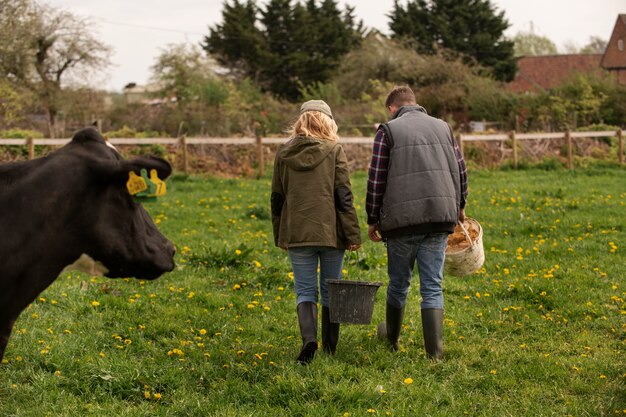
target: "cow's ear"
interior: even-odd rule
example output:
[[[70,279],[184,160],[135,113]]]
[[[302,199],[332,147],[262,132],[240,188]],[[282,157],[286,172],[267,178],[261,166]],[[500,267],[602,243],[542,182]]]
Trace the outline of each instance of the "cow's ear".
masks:
[[[129,160],[107,161],[99,161],[92,166],[92,171],[96,176],[102,180],[125,182],[128,178],[130,171],[140,175],[142,168],[149,172],[153,169],[157,170],[158,177],[163,180],[170,176],[172,172],[172,168],[168,161],[161,158],[152,156],[145,156],[136,158]]]
[[[143,157],[140,157],[130,160],[121,161],[123,167],[126,171],[126,179],[128,176],[128,172],[131,171],[135,172],[136,174],[140,174],[141,169],[146,169],[147,173],[154,169],[157,171],[159,178],[163,180],[170,176],[172,172],[172,168],[169,162],[161,158],[153,156],[147,156]]]

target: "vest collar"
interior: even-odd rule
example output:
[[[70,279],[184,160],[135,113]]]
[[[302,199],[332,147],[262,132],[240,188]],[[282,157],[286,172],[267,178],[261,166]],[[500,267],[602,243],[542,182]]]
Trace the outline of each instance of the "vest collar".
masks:
[[[415,111],[419,111],[424,113],[427,114],[426,110],[421,106],[417,105],[411,105],[407,106],[403,106],[401,107],[392,115],[391,120],[395,119],[407,113]]]

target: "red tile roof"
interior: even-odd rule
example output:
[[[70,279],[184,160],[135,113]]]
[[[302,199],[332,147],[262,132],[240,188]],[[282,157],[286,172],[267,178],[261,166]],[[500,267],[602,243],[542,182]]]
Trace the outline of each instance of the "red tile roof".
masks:
[[[601,75],[603,71],[600,66],[600,62],[602,58],[602,54],[574,54],[570,55],[559,55],[527,56],[520,58],[518,62],[518,71],[515,79],[506,86],[508,90],[514,92],[539,91],[556,87],[560,85],[568,79],[576,74],[592,74]]]

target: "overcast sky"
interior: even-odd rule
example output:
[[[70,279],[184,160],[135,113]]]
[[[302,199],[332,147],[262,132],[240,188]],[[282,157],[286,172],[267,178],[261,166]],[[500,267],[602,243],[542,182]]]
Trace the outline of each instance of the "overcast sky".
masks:
[[[119,91],[130,82],[141,84],[148,82],[151,74],[150,68],[163,47],[169,44],[185,42],[199,43],[208,32],[209,27],[221,22],[223,0],[48,0],[47,4],[93,19],[95,33],[114,50],[112,67],[108,69],[105,75],[91,81],[95,84],[112,91]],[[498,10],[503,10],[511,26],[505,34],[511,37],[520,31],[528,31],[532,27],[535,33],[548,37],[561,49],[569,42],[583,47],[593,35],[608,41],[618,15],[626,12],[626,0],[491,0]],[[393,6],[393,0],[339,0],[339,4],[348,4],[355,7],[355,14],[369,27],[388,33],[388,14]],[[406,4],[406,0],[401,0],[401,4]],[[256,4],[265,4],[264,0]]]

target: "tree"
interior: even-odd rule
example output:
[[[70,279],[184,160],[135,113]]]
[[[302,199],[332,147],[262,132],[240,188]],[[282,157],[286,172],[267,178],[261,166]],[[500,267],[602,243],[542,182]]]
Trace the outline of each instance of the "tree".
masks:
[[[532,30],[527,32],[518,32],[513,39],[515,52],[515,56],[526,56],[549,55],[557,54],[557,47],[549,38],[535,34]]]
[[[490,69],[496,79],[508,81],[515,77],[516,63],[514,56],[513,42],[504,38],[504,31],[510,26],[503,12],[497,12],[489,0],[409,0],[405,8],[396,0],[393,9],[389,16],[391,20],[390,25],[393,38],[407,38],[413,41],[418,52],[426,54],[434,54],[441,48],[454,51],[462,55],[466,62],[476,61],[481,65]]]
[[[24,89],[19,89],[6,80],[0,79],[0,128],[7,128],[12,126],[23,119],[25,108],[30,105],[30,102],[32,98],[28,91],[24,91]]]
[[[59,111],[63,82],[70,80],[77,80],[82,76],[89,75],[107,65],[109,61],[110,49],[89,32],[93,25],[88,19],[79,17],[68,12],[45,5],[40,5],[30,0],[0,0],[0,24],[4,28],[0,37],[0,51],[1,55],[0,74],[12,82],[29,90],[39,99],[47,115],[50,136],[55,136],[56,117]]]
[[[209,29],[209,35],[205,36],[202,46],[205,51],[215,57],[219,63],[227,67],[236,75],[240,77],[248,76],[257,82],[265,59],[266,51],[265,41],[263,32],[256,27],[258,10],[253,0],[243,3],[238,0],[233,0],[232,4],[226,1],[223,8],[222,15],[223,23]]]
[[[359,47],[351,51],[343,58],[340,66],[333,79],[345,98],[357,100],[372,87],[371,80],[378,80],[382,82],[388,82],[407,84],[412,84],[417,78],[416,69],[420,67],[425,58],[421,56],[409,45],[398,40],[389,39],[377,31],[372,31],[364,38]]]
[[[215,67],[203,53],[199,46],[181,43],[169,45],[163,49],[152,67],[153,78],[161,87],[161,97],[174,97],[179,106],[183,106],[192,101],[201,101],[210,104],[218,104],[224,101],[227,95],[226,89],[216,76],[214,71]]]
[[[607,45],[607,41],[599,37],[595,36],[590,36],[588,44],[581,48],[580,53],[587,54],[601,54],[605,52]]]
[[[281,97],[294,100],[299,98],[301,88],[310,84],[328,80],[339,64],[342,57],[359,43],[363,32],[362,23],[356,23],[353,8],[347,7],[344,11],[340,11],[336,0],[324,0],[319,3],[315,0],[308,0],[304,3],[287,0],[270,0],[264,9],[257,8],[254,2],[250,0],[246,3],[235,0],[225,3],[222,17],[224,22],[210,29],[210,34],[204,38],[203,48],[220,62],[241,77],[249,77],[265,89]]]

